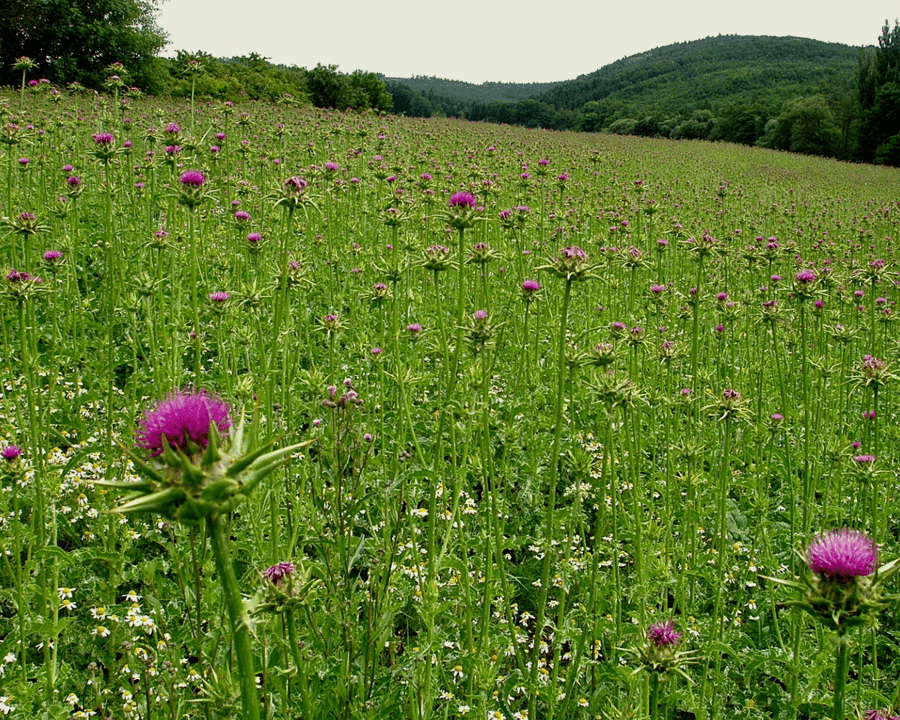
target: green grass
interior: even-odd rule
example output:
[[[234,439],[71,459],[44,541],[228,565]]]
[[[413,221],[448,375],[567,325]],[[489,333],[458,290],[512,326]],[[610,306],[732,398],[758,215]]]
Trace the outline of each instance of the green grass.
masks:
[[[885,562],[897,557],[896,302],[899,176],[896,171],[727,145],[560,133],[482,124],[333,113],[248,103],[196,107],[137,98],[119,110],[104,98],[9,94],[1,120],[2,265],[43,280],[2,280],[0,443],[25,449],[18,462],[5,464],[0,499],[0,696],[13,717],[241,718],[240,674],[206,525],[115,511],[124,498],[100,482],[138,479],[127,455],[141,414],[176,388],[204,387],[256,422],[257,442],[310,443],[222,522],[251,621],[252,660],[265,718],[822,718],[832,711],[835,634],[788,604],[798,592],[760,577],[808,578],[802,551],[817,532],[849,525],[873,535]],[[891,603],[849,634],[846,716],[898,706],[898,619]],[[659,657],[645,639],[649,625],[669,620],[683,636],[677,657]],[[207,180],[191,212],[178,179],[186,169],[203,169]],[[484,207],[461,219],[448,200],[465,189]],[[567,281],[559,249],[577,246],[590,258],[567,269],[584,277]],[[288,560],[297,568],[287,584],[276,587],[261,571]],[[92,134],[113,132],[116,153],[104,159]],[[299,197],[284,188],[292,175],[309,182]],[[541,291],[525,301],[521,282],[539,280]],[[63,252],[59,265],[40,260],[49,249]],[[887,362],[873,377],[864,356]],[[807,285],[794,278],[809,267],[817,278]],[[337,401],[352,388],[362,404]]]

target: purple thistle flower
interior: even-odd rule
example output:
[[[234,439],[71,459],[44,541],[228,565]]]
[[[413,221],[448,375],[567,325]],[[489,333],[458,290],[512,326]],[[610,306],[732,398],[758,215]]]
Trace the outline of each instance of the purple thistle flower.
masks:
[[[101,145],[110,145],[113,141],[113,137],[112,133],[105,132],[101,133],[97,133],[92,135],[96,144]]]
[[[900,720],[897,716],[882,713],[878,711],[874,710],[869,710],[864,713],[864,720]]]
[[[276,586],[279,586],[284,579],[295,572],[295,565],[289,561],[284,562],[280,562],[262,571],[262,575]]]
[[[146,411],[141,419],[135,441],[139,448],[150,451],[150,456],[154,457],[164,453],[164,440],[173,448],[188,454],[192,454],[207,447],[209,440],[210,425],[214,424],[222,435],[227,433],[232,424],[229,415],[230,408],[228,404],[205,390],[196,391],[190,390],[175,390],[153,410]]]
[[[283,184],[284,190],[290,194],[300,194],[307,188],[308,182],[302,178],[297,176],[295,176],[287,179]]]
[[[18,445],[7,445],[0,453],[0,457],[9,463],[13,463],[22,455],[23,451]]]
[[[422,331],[422,326],[418,323],[414,323],[407,325],[406,329],[411,335],[416,335]]]
[[[854,456],[853,460],[859,465],[862,466],[869,465],[874,463],[877,458],[873,455],[863,454],[863,455]]]
[[[532,295],[538,292],[541,288],[540,283],[536,280],[532,280],[528,279],[523,281],[521,285],[522,290],[526,296]]]
[[[256,232],[251,232],[246,237],[247,242],[251,245],[255,245],[259,243],[262,239],[261,233]]]
[[[580,262],[585,262],[589,259],[586,253],[580,246],[572,246],[559,249],[560,258],[567,260],[572,260]]]
[[[472,208],[476,207],[476,199],[471,193],[465,192],[457,192],[451,196],[449,203],[451,207],[468,207]]]
[[[239,210],[234,213],[234,219],[239,222],[245,222],[250,219],[250,215],[247,211]]]
[[[213,302],[218,304],[223,303],[229,299],[229,294],[224,291],[216,291],[208,294],[208,299]]]
[[[180,177],[179,182],[183,185],[192,188],[200,188],[207,181],[202,171],[196,170],[186,170]]]
[[[488,314],[486,310],[478,310],[474,312],[473,317],[476,322],[482,323],[487,320]]]
[[[683,634],[676,632],[672,621],[670,619],[664,623],[652,624],[647,632],[647,637],[648,641],[658,648],[662,648],[674,646],[680,643]]]
[[[878,545],[862,531],[845,528],[837,530],[830,530],[816,536],[809,545],[806,552],[807,562],[811,571],[832,580],[848,581],[854,577],[871,575],[877,569],[878,555]]]
[[[807,284],[812,282],[816,280],[816,275],[814,271],[807,269],[800,272],[795,276],[796,281],[803,284]]]

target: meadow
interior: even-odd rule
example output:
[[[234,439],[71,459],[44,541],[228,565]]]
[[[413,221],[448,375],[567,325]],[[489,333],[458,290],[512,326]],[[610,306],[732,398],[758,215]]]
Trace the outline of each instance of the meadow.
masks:
[[[38,91],[0,93],[0,343],[0,547],[0,714],[14,718],[605,718],[875,718],[900,712],[900,631],[891,561],[898,557],[897,303],[900,176],[896,170],[723,144],[533,130],[447,119],[411,119],[248,102],[210,103]],[[199,433],[175,441],[159,428],[200,406]],[[844,529],[856,561],[815,555]]]

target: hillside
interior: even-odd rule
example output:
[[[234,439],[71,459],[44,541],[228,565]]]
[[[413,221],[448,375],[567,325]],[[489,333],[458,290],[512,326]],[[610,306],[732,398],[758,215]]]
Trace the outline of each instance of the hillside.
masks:
[[[870,62],[875,50],[802,38],[729,35],[673,44],[627,57],[519,100],[511,99],[538,85],[485,84],[479,87],[480,100],[465,94],[466,84],[418,77],[414,86],[400,80],[387,83],[394,100],[394,113],[415,116],[444,115],[523,126],[674,138],[719,140],[832,157],[872,159],[857,151],[861,117],[857,101],[857,76],[861,61]]]
[[[821,92],[827,95],[845,92],[853,88],[860,48],[795,37],[743,36],[718,36],[666,46],[621,59],[589,74],[562,83],[535,98],[559,109],[577,110],[589,102],[602,101],[640,110],[642,114],[672,114],[704,107],[712,109],[737,101],[750,104],[760,101],[769,103]]]

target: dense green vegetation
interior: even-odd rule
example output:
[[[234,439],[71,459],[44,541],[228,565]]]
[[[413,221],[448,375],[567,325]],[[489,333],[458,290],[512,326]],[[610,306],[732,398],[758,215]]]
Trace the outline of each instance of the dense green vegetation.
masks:
[[[476,84],[428,76],[415,76],[406,78],[382,77],[390,87],[402,85],[430,99],[437,97],[467,102],[471,101],[485,103],[500,101],[516,102],[549,92],[553,88],[563,84],[563,82],[534,83],[517,83],[487,82]]]
[[[121,63],[130,69],[133,84],[147,89],[154,85],[158,75],[155,55],[166,45],[166,33],[156,23],[157,0],[4,0],[0,5],[0,85],[20,85],[22,68],[17,67],[17,59],[25,57],[34,62],[32,77],[44,78],[62,86],[75,82],[90,88],[101,89],[110,74],[106,68],[113,63]]]
[[[900,707],[900,623],[889,565],[900,553],[900,348],[896,341],[900,174],[892,169],[732,145],[531,129],[441,118],[413,119],[244,100],[189,102],[169,98],[3,92],[0,100],[0,712],[10,719],[303,720],[893,720]],[[862,564],[833,551],[814,563],[809,546],[853,538]],[[211,404],[209,414],[175,412],[198,387]]]
[[[487,121],[538,127],[685,139],[718,140],[849,159],[858,155],[857,134],[861,118],[856,87],[861,48],[793,37],[721,36],[666,46],[620,60],[587,75],[556,85],[542,94],[514,102],[497,97],[488,101],[472,99],[445,81],[431,83],[424,94],[424,78],[417,81],[418,93],[394,89],[395,111],[413,115],[446,114]]]

